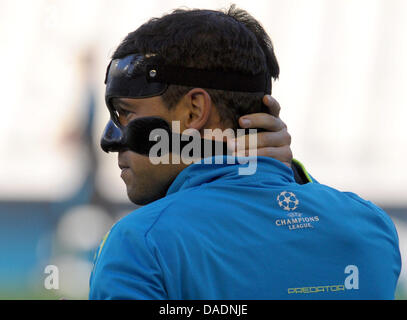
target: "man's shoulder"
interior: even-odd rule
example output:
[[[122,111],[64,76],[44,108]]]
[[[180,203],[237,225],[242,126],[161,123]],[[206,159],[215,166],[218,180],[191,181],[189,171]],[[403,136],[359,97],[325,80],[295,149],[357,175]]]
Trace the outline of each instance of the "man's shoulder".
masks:
[[[352,199],[359,204],[369,210],[377,216],[377,218],[381,220],[393,233],[397,234],[396,229],[393,222],[391,218],[384,209],[377,205],[371,201],[363,199],[363,198],[356,194],[352,192],[343,192],[347,196]]]
[[[190,188],[192,189],[183,190],[160,199],[137,209],[124,216],[115,224],[116,228],[122,229],[130,229],[134,231],[136,229],[140,232],[148,233],[151,228],[161,219],[166,216],[171,215],[172,223],[176,223],[175,217],[181,213],[187,211],[188,207],[191,203],[195,203],[201,201],[204,194],[201,193],[200,188]]]
[[[390,216],[378,205],[369,200],[365,199],[361,196],[353,192],[345,191],[341,191],[335,188],[322,184],[310,184],[306,185],[310,188],[310,194],[321,203],[326,205],[327,208],[336,209],[340,212],[341,216],[345,216],[349,215],[350,218],[370,218],[377,221],[378,226],[385,227],[388,231],[396,236],[396,230],[393,222]]]

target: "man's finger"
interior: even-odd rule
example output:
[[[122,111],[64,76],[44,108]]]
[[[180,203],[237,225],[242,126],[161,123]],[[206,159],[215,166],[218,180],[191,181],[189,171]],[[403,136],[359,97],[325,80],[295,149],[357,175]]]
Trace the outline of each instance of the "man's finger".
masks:
[[[291,136],[288,132],[286,128],[277,132],[263,132],[257,133],[257,137],[256,141],[251,137],[255,134],[249,134],[242,136],[236,138],[231,141],[230,146],[232,147],[234,142],[235,150],[240,150],[256,148],[275,147],[279,147],[291,144]],[[256,143],[256,145],[252,144]]]
[[[255,113],[249,114],[244,116],[239,119],[239,125],[243,128],[253,128],[264,129],[267,131],[275,131],[273,132],[279,131],[287,127],[285,123],[279,118],[265,113]]]
[[[257,156],[260,156],[271,157],[284,163],[287,167],[291,168],[291,164],[293,157],[293,155],[290,146],[283,146],[285,147],[272,148],[274,147],[261,148],[257,150]]]
[[[276,99],[275,99],[270,95],[265,95],[263,98],[263,102],[265,106],[269,109],[270,114],[276,117],[279,117],[280,112],[281,108],[280,105]]]
[[[241,157],[254,156],[254,155],[258,156],[271,157],[282,162],[289,167],[291,167],[291,164],[293,156],[291,149],[289,146],[285,146],[281,147],[270,147],[255,149],[248,150],[248,149],[244,150],[240,150],[237,152],[233,153],[233,156]]]

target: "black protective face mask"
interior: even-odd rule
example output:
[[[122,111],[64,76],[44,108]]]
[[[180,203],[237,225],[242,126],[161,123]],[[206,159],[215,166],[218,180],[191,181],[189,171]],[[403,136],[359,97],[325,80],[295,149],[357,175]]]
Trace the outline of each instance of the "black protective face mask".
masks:
[[[109,121],[105,129],[101,142],[101,148],[106,152],[117,152],[129,150],[142,155],[148,156],[151,149],[159,139],[152,139],[153,134],[153,130],[160,129],[166,132],[168,139],[168,148],[162,148],[160,156],[164,155],[165,153],[172,152],[171,147],[175,139],[179,145],[179,152],[192,141],[192,136],[187,136],[172,132],[169,123],[160,117],[144,117],[130,121],[127,126],[122,129],[116,125],[113,121]],[[222,141],[204,139],[200,139],[200,145],[199,147],[203,154],[204,151],[212,155],[230,155],[232,151],[227,149],[227,143]]]
[[[101,146],[105,152],[118,152],[124,150],[129,150],[144,155],[148,155],[150,149],[156,142],[149,139],[151,130],[159,128],[166,130],[171,138],[176,137],[171,131],[169,124],[164,119],[156,117],[149,117],[133,120],[125,127],[121,126],[118,120],[118,115],[112,103],[113,98],[147,98],[162,95],[170,84],[189,86],[221,90],[258,93],[262,95],[271,93],[271,77],[267,74],[250,75],[235,73],[169,66],[161,64],[155,55],[151,55],[132,54],[123,58],[112,60],[107,69],[105,81],[106,86],[105,101],[110,113],[111,117],[102,135]],[[226,143],[206,140],[202,139],[202,145],[212,143],[214,149],[218,143],[223,143],[222,149],[226,150]],[[181,141],[181,144],[188,144],[188,141]]]

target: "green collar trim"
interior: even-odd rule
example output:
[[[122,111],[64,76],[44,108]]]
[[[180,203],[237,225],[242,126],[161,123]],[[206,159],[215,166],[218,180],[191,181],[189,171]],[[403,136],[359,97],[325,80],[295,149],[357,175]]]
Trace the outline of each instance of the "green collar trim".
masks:
[[[292,163],[293,162],[298,166],[300,167],[303,172],[305,176],[308,180],[309,182],[313,183],[313,181],[311,177],[308,173],[304,166],[300,161],[296,159],[292,159]]]

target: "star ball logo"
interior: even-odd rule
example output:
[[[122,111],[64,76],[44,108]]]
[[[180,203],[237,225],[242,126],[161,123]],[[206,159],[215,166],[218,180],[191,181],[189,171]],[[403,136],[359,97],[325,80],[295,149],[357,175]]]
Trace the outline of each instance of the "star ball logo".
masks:
[[[297,197],[293,192],[287,191],[283,191],[279,193],[276,199],[278,204],[280,208],[286,211],[286,216],[283,218],[275,220],[275,225],[278,227],[285,227],[289,230],[305,229],[314,228],[315,223],[319,222],[319,216],[316,215],[312,216],[304,215],[303,213],[295,211],[298,207],[300,202]]]
[[[286,191],[282,191],[277,197],[277,201],[279,205],[282,209],[287,211],[291,211],[295,210],[298,206],[299,204],[299,200],[298,200],[293,192]]]

